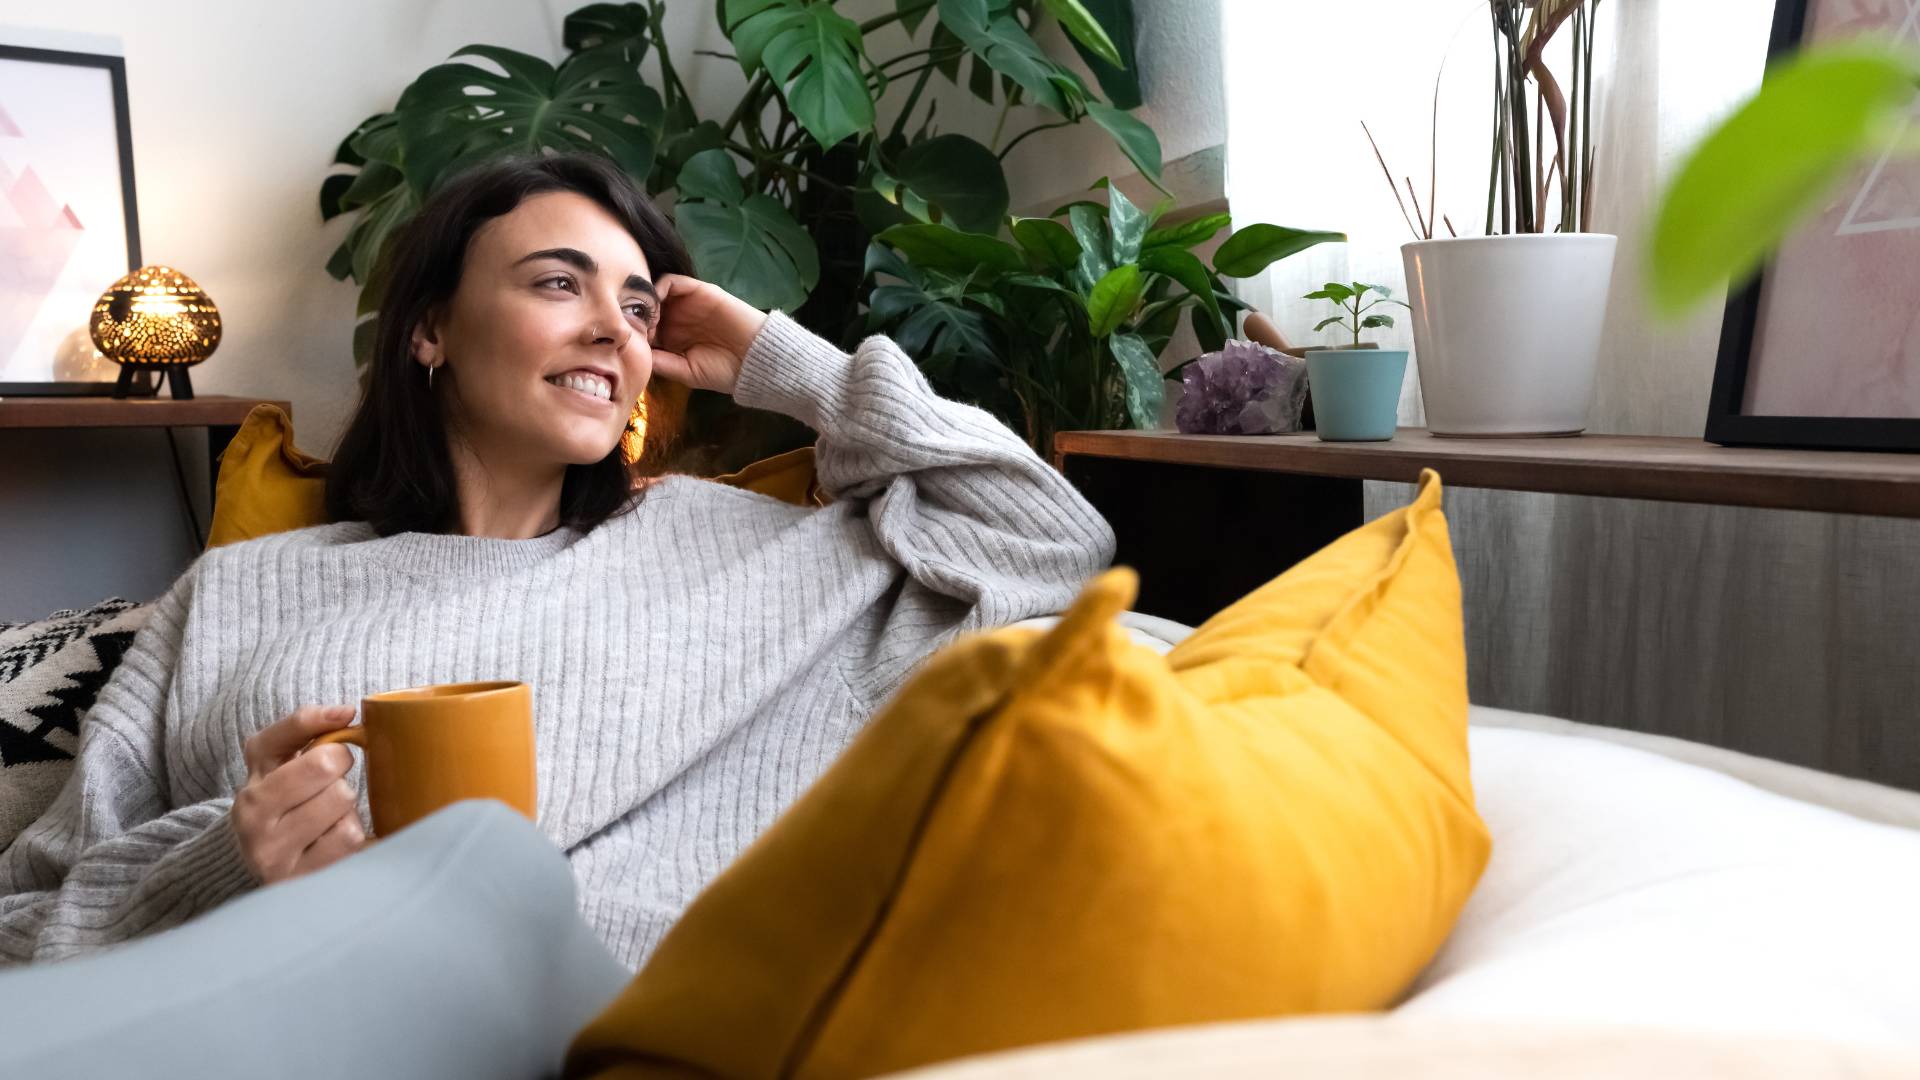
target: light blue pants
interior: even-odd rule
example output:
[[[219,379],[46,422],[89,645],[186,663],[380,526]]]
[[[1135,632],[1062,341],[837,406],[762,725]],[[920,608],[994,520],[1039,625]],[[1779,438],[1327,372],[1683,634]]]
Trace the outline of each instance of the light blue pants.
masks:
[[[0,973],[0,1076],[19,1077],[535,1078],[556,1074],[568,1042],[626,985],[631,973],[604,948],[577,912],[573,878],[564,856],[530,823],[499,803],[472,802],[449,808],[320,873],[254,892],[179,928],[87,958]]]

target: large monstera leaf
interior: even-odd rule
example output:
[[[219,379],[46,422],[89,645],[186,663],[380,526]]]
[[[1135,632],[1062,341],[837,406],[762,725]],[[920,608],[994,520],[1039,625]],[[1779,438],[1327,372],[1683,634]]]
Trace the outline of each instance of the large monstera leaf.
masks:
[[[1163,154],[1154,131],[1124,110],[1096,100],[1079,76],[1047,55],[1015,17],[1010,0],[936,0],[941,33],[935,35],[934,48],[939,49],[942,33],[961,42],[974,57],[975,92],[991,99],[991,81],[983,84],[980,77],[986,68],[1017,85],[1028,100],[1069,119],[1089,118],[1104,128],[1144,176],[1160,184]],[[1118,59],[1117,47],[1103,29],[1102,24],[1079,0],[1047,0],[1046,7],[1057,16],[1076,44]],[[958,57],[942,70],[957,78]],[[1130,5],[1113,4],[1116,21],[1123,6],[1130,21]]]
[[[524,153],[594,151],[611,158],[632,176],[644,178],[652,166],[663,115],[661,99],[617,49],[580,53],[556,68],[541,59],[503,48],[474,44],[452,54],[491,60],[502,72],[455,60],[424,71],[403,93],[396,108],[398,137],[407,180],[422,197],[436,188],[442,179],[476,162],[506,152]]]
[[[617,48],[580,54],[557,68],[537,58],[490,46],[471,46],[452,54],[491,61],[500,72],[456,60],[431,68],[407,87],[394,111],[369,118],[339,145],[334,164],[358,169],[328,176],[319,195],[323,220],[358,210],[358,217],[326,267],[333,276],[361,284],[355,340],[356,360],[366,363],[373,338],[372,316],[381,302],[380,260],[392,237],[447,177],[490,157],[513,152],[590,151],[607,156],[639,178],[651,167],[662,119],[661,101]]]
[[[1111,105],[1121,109],[1134,109],[1142,104],[1143,96],[1138,75],[1135,45],[1135,21],[1132,0],[1055,0],[1049,7],[1069,30],[1075,48],[1097,78]],[[1092,33],[1075,30],[1084,23],[1082,17],[1065,15],[1055,8],[1071,2],[1082,8],[1108,42],[1108,49],[1103,49]]]
[[[567,15],[563,22],[563,43],[570,51],[581,52],[594,49],[617,50],[628,62],[637,65],[647,56],[653,40],[648,9],[637,3],[593,3],[582,7]]]
[[[725,27],[742,66],[750,76],[763,67],[778,84],[795,117],[822,148],[829,148],[847,137],[872,128],[876,112],[865,74],[864,36],[858,25],[833,9],[832,4],[815,0],[725,0]]]
[[[1010,201],[1009,188],[999,161],[992,151],[973,139],[957,134],[941,134],[910,145],[899,154],[893,173],[876,176],[875,186],[884,196],[908,206],[915,216],[927,221],[927,214],[915,211],[915,206],[938,208],[944,221],[964,230],[994,235],[1006,217]],[[920,204],[910,202],[916,196]]]
[[[1087,95],[1077,76],[1047,55],[1013,16],[1008,0],[938,0],[937,9],[942,27],[959,39],[979,60],[984,60],[994,71],[1014,80],[1025,92],[1028,99],[1063,116],[1074,116],[1074,107],[1084,101]]]
[[[693,156],[678,174],[679,201],[674,212],[677,225],[689,248],[698,274],[757,307],[795,311],[805,300],[819,279],[818,253],[812,240],[779,202],[764,194],[748,194],[727,150],[709,149]]]
[[[333,164],[357,167],[358,173],[338,173],[328,176],[321,189],[320,204],[323,221],[356,210],[363,211],[326,267],[337,280],[352,279],[363,284],[369,280],[377,254],[384,248],[387,237],[416,211],[420,202],[402,173],[396,113],[382,113],[367,119],[339,145]]]
[[[887,333],[922,365],[923,371],[933,364],[930,374],[947,375],[963,360],[991,361],[996,353],[983,316],[965,308],[966,282],[958,281],[941,282],[934,273],[923,273],[878,242],[870,246],[864,272],[876,282],[869,296],[868,329]],[[892,283],[878,280],[879,273],[895,278]]]
[[[401,171],[396,114],[386,112],[367,119],[339,145],[333,164],[358,168],[358,173],[334,173],[323,183],[319,203],[324,220],[355,211],[360,212],[340,246],[334,252],[325,267],[336,280],[353,280],[361,285],[352,349],[358,366],[370,360],[374,336],[374,317],[383,296],[383,283],[377,276],[378,258],[390,239],[417,211],[421,202]]]

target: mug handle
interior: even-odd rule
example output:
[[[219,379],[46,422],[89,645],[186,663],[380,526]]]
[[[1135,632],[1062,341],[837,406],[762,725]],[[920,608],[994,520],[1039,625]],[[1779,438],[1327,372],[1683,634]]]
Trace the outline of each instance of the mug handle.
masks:
[[[364,752],[367,748],[364,726],[355,725],[325,734],[312,740],[302,752],[319,746],[340,743],[350,744],[358,747]]]
[[[355,723],[355,725],[328,733],[310,741],[302,751],[304,753],[318,746],[333,744],[350,744],[364,751],[368,750],[364,726]],[[377,838],[369,835],[366,842],[371,845]]]

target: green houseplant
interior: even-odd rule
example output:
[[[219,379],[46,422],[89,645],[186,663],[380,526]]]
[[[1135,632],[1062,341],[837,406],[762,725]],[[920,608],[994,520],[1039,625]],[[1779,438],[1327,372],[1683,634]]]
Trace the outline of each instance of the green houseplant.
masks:
[[[895,223],[941,221],[965,230],[994,232],[1009,202],[1000,159],[1025,137],[1045,128],[1090,119],[1106,128],[1145,175],[1158,179],[1161,151],[1150,129],[1100,96],[1033,41],[1029,30],[1049,12],[1111,72],[1112,83],[1137,104],[1138,86],[1105,23],[1076,0],[904,0],[892,12],[856,24],[823,0],[723,0],[715,7],[750,86],[725,118],[698,118],[663,34],[664,0],[587,5],[566,16],[562,34],[569,53],[558,66],[511,49],[470,45],[410,83],[393,110],[368,118],[343,140],[319,195],[323,219],[346,215],[354,223],[327,266],[335,277],[361,285],[363,315],[377,308],[380,284],[372,275],[385,242],[444,178],[488,156],[514,152],[594,150],[614,158],[655,193],[674,192],[676,219],[704,275],[753,303],[805,312],[819,326],[854,327],[866,236]],[[965,135],[936,133],[925,87],[935,74],[959,81],[962,70],[975,93],[1002,106],[1036,103],[1058,116],[991,147]],[[885,61],[867,55],[867,38],[897,23],[923,33],[928,44]],[[904,87],[906,100],[891,126],[876,127],[877,99]],[[1130,38],[1131,4],[1103,3],[1097,8]],[[660,72],[655,86],[641,72],[650,56]],[[680,178],[691,166],[695,183],[683,191]]]
[[[319,193],[322,218],[347,217],[353,224],[327,264],[330,274],[361,286],[354,354],[364,365],[380,300],[379,255],[393,234],[446,178],[489,156],[519,152],[591,150],[610,156],[667,201],[701,274],[756,305],[786,309],[814,328],[849,343],[862,324],[864,257],[871,235],[900,224],[933,223],[964,231],[995,232],[1010,201],[1001,161],[1020,141],[1050,128],[1089,120],[1105,129],[1141,172],[1158,184],[1161,149],[1152,131],[1126,111],[1141,101],[1132,58],[1132,0],[899,0],[885,13],[855,23],[827,0],[717,0],[715,14],[750,84],[724,118],[698,116],[663,31],[666,0],[581,6],[563,20],[565,57],[559,64],[493,45],[470,45],[413,80],[391,111],[371,116],[343,139]],[[724,401],[697,393],[690,412],[710,445],[734,444],[720,468],[805,441],[802,428],[763,416],[759,433]],[[935,76],[961,84],[1000,108],[1001,124],[989,143],[934,128],[935,103],[925,92]],[[1060,22],[1097,77],[1098,91],[1039,46],[1031,35],[1047,18]],[[870,55],[869,40],[896,25],[909,31],[912,47],[888,59]],[[1019,104],[1040,105],[1052,119],[1012,133],[1004,123]],[[880,126],[878,105],[899,94],[894,121]]]
[[[1321,320],[1314,328],[1317,332],[1337,325],[1350,334],[1353,348],[1360,348],[1362,330],[1395,326],[1393,318],[1385,313],[1368,313],[1380,304],[1394,304],[1404,308],[1410,305],[1393,298],[1390,287],[1354,282],[1347,284],[1328,282],[1320,289],[1304,295],[1304,299],[1329,301],[1341,309],[1341,313]],[[1368,292],[1376,294],[1370,301],[1365,297]]]
[[[1317,434],[1322,441],[1380,441],[1393,438],[1409,352],[1361,347],[1362,330],[1394,326],[1391,315],[1371,310],[1383,304],[1409,305],[1392,298],[1389,287],[1358,282],[1346,283],[1328,282],[1320,289],[1305,295],[1306,300],[1326,300],[1342,310],[1316,324],[1316,331],[1336,326],[1351,339],[1350,347],[1311,350],[1307,354],[1309,391],[1313,400]]]
[[[1164,399],[1159,357],[1185,316],[1205,349],[1217,349],[1233,334],[1241,304],[1221,279],[1253,276],[1279,259],[1344,234],[1257,224],[1235,231],[1217,250],[1211,268],[1191,250],[1231,226],[1229,215],[1219,212],[1156,229],[1165,207],[1143,211],[1103,179],[1108,201],[1077,200],[1042,218],[1009,218],[1010,241],[936,224],[904,224],[879,233],[866,264],[876,282],[870,297],[869,329],[891,334],[919,358],[937,390],[991,410],[1045,456],[1058,430],[1153,427]]]

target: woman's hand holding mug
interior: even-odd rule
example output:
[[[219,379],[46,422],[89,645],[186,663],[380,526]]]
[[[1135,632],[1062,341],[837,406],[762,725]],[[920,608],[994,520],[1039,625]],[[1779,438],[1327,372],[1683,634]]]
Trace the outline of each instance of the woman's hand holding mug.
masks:
[[[303,707],[250,737],[243,748],[249,778],[235,797],[230,817],[249,871],[264,885],[320,870],[363,847],[366,837],[358,812],[358,793],[344,779],[353,762],[345,746],[322,746],[300,753],[314,738],[349,725],[354,715],[353,705]]]

